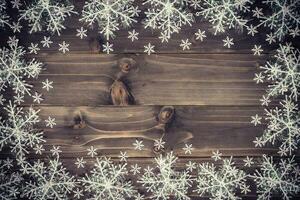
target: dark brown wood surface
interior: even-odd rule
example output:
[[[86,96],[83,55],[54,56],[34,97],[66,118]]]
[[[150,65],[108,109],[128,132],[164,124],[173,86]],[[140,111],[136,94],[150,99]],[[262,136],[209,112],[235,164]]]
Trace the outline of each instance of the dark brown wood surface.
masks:
[[[81,174],[89,169],[93,161],[89,161],[88,167],[84,170],[76,169],[74,163],[77,157],[84,157],[87,161],[92,159],[87,155],[87,148],[93,146],[98,149],[98,154],[110,156],[116,159],[121,151],[126,151],[129,156],[129,163],[135,162],[146,166],[156,154],[153,148],[154,140],[162,138],[166,141],[166,151],[172,151],[179,156],[181,165],[188,160],[194,160],[198,162],[211,161],[212,151],[219,150],[226,156],[235,156],[238,164],[242,168],[242,159],[246,156],[252,156],[258,158],[264,154],[276,155],[278,148],[271,146],[257,149],[252,141],[263,133],[265,123],[255,126],[249,122],[255,114],[263,115],[263,108],[259,102],[268,84],[257,84],[253,81],[254,75],[258,70],[273,53],[277,45],[268,45],[265,40],[265,32],[261,32],[252,37],[245,32],[228,31],[224,34],[214,36],[212,26],[205,21],[197,19],[192,27],[185,26],[179,34],[175,34],[168,43],[162,44],[158,38],[158,32],[144,29],[139,23],[129,30],[134,29],[139,32],[139,40],[132,43],[128,38],[128,30],[119,30],[113,42],[114,53],[109,55],[95,51],[95,41],[99,42],[101,46],[105,41],[100,37],[96,30],[89,30],[88,37],[82,40],[76,37],[76,29],[82,26],[78,21],[78,16],[74,16],[66,21],[66,28],[60,37],[56,36],[51,37],[53,43],[49,49],[41,47],[40,41],[45,34],[39,33],[28,35],[20,34],[21,43],[28,46],[31,42],[38,43],[42,50],[36,55],[28,55],[28,59],[34,57],[45,64],[45,69],[37,80],[30,80],[34,86],[33,90],[43,94],[43,101],[37,107],[40,111],[41,122],[36,127],[44,130],[46,141],[45,146],[48,152],[52,145],[60,146],[63,152],[61,156],[68,169],[74,173]],[[129,106],[113,106],[110,97],[110,87],[120,71],[119,65],[120,59],[129,58],[135,61],[134,69],[129,72],[124,81],[130,89],[135,101],[135,105]],[[158,124],[157,116],[164,105],[174,106],[175,118],[164,132]],[[206,31],[207,36],[202,43],[196,40],[194,34],[198,28]],[[191,49],[183,52],[179,45],[181,40],[189,38],[192,42]],[[70,44],[70,52],[63,54],[58,51],[58,44],[64,41]],[[233,37],[235,45],[229,49],[224,47],[222,40],[227,36]],[[262,56],[254,56],[251,50],[255,44],[260,44],[264,50]],[[149,42],[154,45],[156,53],[149,56],[144,53],[144,48]],[[45,128],[45,120],[49,116],[55,118],[57,125],[53,128]],[[81,129],[74,129],[77,117],[81,115],[87,126]],[[41,81],[47,80],[53,81],[54,88],[47,92],[42,87]],[[191,155],[185,155],[182,149],[186,143],[193,144],[194,150]],[[142,151],[134,150],[133,142],[137,139],[142,140],[145,146]],[[23,107],[27,107],[33,103],[31,97],[26,97]],[[252,192],[246,199],[256,199],[255,192]],[[76,7],[79,11],[83,1],[77,1]],[[250,171],[257,167],[257,163]]]

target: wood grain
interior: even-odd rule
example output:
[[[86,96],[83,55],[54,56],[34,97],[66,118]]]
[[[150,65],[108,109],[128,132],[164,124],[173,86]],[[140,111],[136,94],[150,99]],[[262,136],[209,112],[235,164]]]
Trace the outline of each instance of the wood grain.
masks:
[[[153,157],[155,154],[153,147],[154,140],[162,138],[166,141],[166,151],[173,151],[180,156],[189,157],[210,157],[213,150],[219,149],[226,155],[243,156],[248,155],[257,156],[263,153],[271,154],[276,152],[275,147],[255,148],[253,141],[256,137],[261,135],[265,125],[255,126],[250,123],[250,116],[257,114],[261,114],[262,110],[258,107],[248,106],[239,107],[227,106],[175,106],[175,119],[169,126],[165,133],[158,125],[157,118],[161,106],[140,106],[118,107],[114,106],[92,107],[62,107],[52,106],[50,107],[42,106],[40,114],[42,120],[38,127],[45,129],[46,146],[50,148],[53,145],[58,145],[62,147],[64,157],[84,156],[87,152],[87,148],[93,146],[98,149],[100,154],[117,157],[120,151],[127,151],[130,157]],[[74,129],[75,119],[79,114],[86,123],[86,127],[82,129]],[[45,128],[44,120],[49,116],[54,117],[57,124],[53,129]],[[193,154],[189,155],[185,155],[182,149],[186,143],[192,143],[194,148]],[[135,150],[133,144],[137,140],[142,140],[145,146],[142,152]]]
[[[260,105],[259,100],[264,93],[266,84],[256,84],[253,79],[255,73],[266,58],[239,54],[233,55],[219,54],[221,55],[179,54],[173,55],[167,54],[163,54],[147,56],[141,55],[122,55],[70,54],[66,56],[45,54],[41,54],[36,58],[45,63],[46,70],[40,75],[39,79],[33,81],[34,89],[43,95],[44,100],[41,105],[56,105],[89,106],[107,105],[111,104],[109,91],[111,86],[119,71],[118,61],[123,58],[130,58],[136,60],[136,68],[131,71],[124,81],[131,90],[137,105]],[[48,79],[54,82],[54,88],[47,93],[42,87],[41,81]],[[31,98],[26,98],[26,104],[32,104]]]

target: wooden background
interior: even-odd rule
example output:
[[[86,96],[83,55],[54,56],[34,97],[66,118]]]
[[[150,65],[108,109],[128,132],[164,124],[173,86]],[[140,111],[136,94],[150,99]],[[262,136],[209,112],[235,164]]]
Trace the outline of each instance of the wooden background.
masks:
[[[189,160],[194,160],[198,162],[211,161],[212,151],[219,150],[226,156],[234,156],[238,166],[243,167],[242,159],[246,156],[253,156],[257,161],[262,154],[276,155],[278,149],[274,147],[255,148],[253,141],[256,137],[261,135],[265,124],[255,126],[250,123],[251,117],[256,114],[263,115],[263,110],[259,100],[264,93],[267,84],[257,84],[253,81],[254,73],[258,71],[258,67],[264,63],[276,49],[276,45],[268,45],[265,39],[266,31],[261,31],[253,37],[235,31],[231,31],[215,36],[212,26],[198,18],[192,27],[184,26],[179,34],[175,34],[168,43],[162,44],[158,38],[158,32],[144,29],[140,23],[135,24],[131,29],[118,31],[115,39],[109,41],[113,44],[114,52],[109,55],[97,51],[97,40],[102,47],[103,41],[96,30],[88,30],[88,37],[82,40],[76,36],[76,30],[84,25],[78,21],[79,17],[74,15],[65,24],[67,29],[63,31],[61,36],[51,36],[53,43],[50,48],[43,48],[40,42],[46,33],[39,33],[27,35],[23,32],[19,35],[23,44],[38,43],[42,50],[36,55],[28,55],[45,63],[45,69],[37,80],[33,80],[34,90],[43,94],[44,101],[36,107],[41,109],[40,116],[42,120],[38,127],[45,130],[46,150],[53,145],[61,146],[63,160],[69,170],[76,174],[81,175],[92,167],[92,160],[87,154],[87,148],[93,146],[98,149],[98,154],[111,156],[117,160],[120,151],[126,151],[129,156],[129,163],[138,163],[144,166],[151,163],[155,153],[153,149],[153,141],[162,137],[166,142],[166,151],[174,151],[179,158],[179,167]],[[135,100],[135,105],[129,106],[113,106],[110,99],[110,88],[117,74],[120,70],[118,64],[122,58],[130,58],[136,62],[135,69],[131,71],[126,78],[126,83],[130,89]],[[157,117],[162,107],[167,105],[175,107],[175,117],[165,132],[158,127]],[[88,166],[84,169],[78,170],[74,164],[78,156],[90,161]],[[45,128],[44,120],[49,116],[55,118],[57,124],[53,129]],[[192,43],[191,49],[184,51],[179,47],[181,40],[189,38]],[[54,82],[54,88],[47,92],[42,89],[42,83],[46,78]],[[235,45],[230,49],[223,47],[223,40],[226,36],[233,37]],[[203,42],[196,40],[194,34],[199,28],[205,31],[207,36]],[[139,40],[132,42],[127,38],[129,30],[133,29],[139,32]],[[144,53],[144,46],[150,42],[154,45],[156,53],[149,56]],[[74,124],[80,114],[86,123],[86,127],[81,129],[74,129]],[[58,51],[59,45],[63,41],[70,44],[70,52],[63,54]],[[255,44],[261,45],[265,52],[260,56],[254,56],[251,50]],[[134,150],[132,143],[137,139],[142,139],[145,146],[142,151]],[[185,155],[182,149],[185,143],[193,144],[194,150],[191,155]],[[255,189],[243,198],[256,199]],[[75,2],[76,10],[80,11],[83,4],[82,0]],[[27,98],[24,107],[32,105],[32,98]],[[193,199],[201,199],[192,194]],[[273,106],[278,102],[274,101]]]

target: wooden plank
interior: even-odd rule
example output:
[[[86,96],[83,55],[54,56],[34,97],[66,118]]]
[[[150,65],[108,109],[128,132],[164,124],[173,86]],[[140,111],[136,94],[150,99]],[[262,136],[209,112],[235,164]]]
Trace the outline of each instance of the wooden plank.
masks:
[[[45,70],[38,80],[33,82],[34,88],[38,92],[43,93],[44,100],[41,105],[78,105],[87,106],[106,105],[111,104],[110,97],[110,88],[120,69],[118,65],[118,61],[123,58],[130,58],[136,61],[136,68],[130,72],[124,81],[130,89],[135,99],[136,104],[143,105],[260,105],[259,100],[264,93],[266,84],[257,84],[252,80],[259,67],[267,57],[258,58],[250,55],[228,55],[224,54],[220,55],[179,54],[175,55],[166,54],[146,56],[142,55],[104,55],[88,54],[82,55],[74,54],[65,56],[44,54],[37,58],[45,63]],[[42,89],[41,81],[48,79],[54,82],[54,88],[49,93]],[[32,103],[31,99],[27,98],[26,104]]]
[[[63,157],[86,156],[87,150],[91,145],[97,148],[100,155],[105,155],[117,157],[121,151],[127,151],[130,157],[153,157],[155,154],[153,147],[155,139],[163,138],[166,142],[166,150],[169,151],[173,150],[177,155],[185,157],[210,157],[213,151],[217,149],[221,150],[225,156],[246,156],[244,155],[258,156],[265,153],[272,154],[277,152],[276,147],[255,148],[253,141],[256,137],[261,135],[264,127],[264,125],[255,126],[250,123],[251,117],[257,113],[261,115],[263,110],[259,107],[245,106],[229,106],[175,106],[175,118],[165,133],[158,125],[157,116],[161,107],[159,106],[141,106],[119,107],[112,106],[96,107],[41,107],[40,115],[42,120],[37,128],[44,129],[47,142],[45,145],[47,150],[53,145],[58,145],[62,147],[63,153]],[[48,116],[55,117],[57,125],[53,129],[45,127],[44,121]],[[79,129],[74,129],[75,120],[80,114],[86,123],[85,128]],[[189,155],[185,155],[182,149],[186,143],[192,143],[194,148],[193,154]],[[135,150],[133,144],[136,139],[142,140],[145,146],[142,151]]]

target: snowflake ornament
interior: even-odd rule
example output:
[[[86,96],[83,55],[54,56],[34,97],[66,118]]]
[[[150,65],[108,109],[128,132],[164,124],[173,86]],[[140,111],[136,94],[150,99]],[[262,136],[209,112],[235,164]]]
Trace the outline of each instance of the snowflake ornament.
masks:
[[[12,167],[12,160],[8,159],[6,160],[0,160],[0,199],[3,200],[12,200],[19,199],[18,197],[20,189],[19,187],[21,183],[22,179],[21,175],[17,172],[10,172],[10,168]]]
[[[80,38],[80,39],[84,39],[82,38],[87,37],[87,30],[82,27],[80,29],[76,29],[77,33],[76,36]]]
[[[9,39],[8,44],[9,48],[3,47],[0,51],[0,91],[4,90],[8,86],[12,88],[16,95],[20,95],[21,98],[26,94],[31,96],[31,92],[32,84],[27,83],[26,79],[31,78],[37,78],[40,73],[42,69],[43,64],[35,60],[34,58],[28,62],[24,59],[26,52],[23,47],[18,45],[18,39],[13,37]]]
[[[235,167],[231,157],[230,159],[224,159],[223,164],[219,169],[212,163],[203,163],[198,165],[197,181],[197,188],[193,191],[198,193],[201,196],[207,195],[211,196],[211,199],[219,200],[224,199],[229,199],[233,200],[238,199],[237,192],[239,191],[246,194],[250,191],[249,187],[246,183],[247,174],[242,170]]]
[[[20,9],[20,16],[19,20],[25,19],[29,24],[30,29],[29,32],[30,33],[46,30],[52,33],[57,33],[59,36],[61,32],[65,27],[63,24],[67,17],[71,16],[71,14],[75,14],[74,7],[68,0],[56,1],[58,0],[37,0],[34,1],[23,9]]]
[[[194,20],[193,14],[188,11],[188,10],[184,8],[182,4],[185,0],[147,0],[143,2],[143,5],[149,5],[149,8],[145,12],[146,18],[144,22],[145,28],[150,28],[156,30],[160,30],[162,35],[166,36],[166,39],[170,39],[171,35],[180,31],[182,26],[187,25],[191,25]]]
[[[153,53],[156,51],[154,50],[155,46],[153,45],[150,44],[152,43],[148,43],[148,44],[144,46],[144,52],[148,54],[149,56],[152,52]]]
[[[178,172],[174,169],[176,162],[178,158],[173,155],[173,152],[169,152],[164,158],[161,154],[159,157],[155,158],[156,166],[154,169],[149,167],[149,165],[145,172],[142,176],[137,182],[140,183],[145,187],[148,192],[152,192],[151,199],[160,199],[167,200],[171,195],[175,197],[175,199],[182,200],[186,200],[191,199],[187,195],[188,189],[192,183],[192,179],[187,171]]]
[[[269,157],[263,154],[263,161],[260,167],[260,169],[255,171],[254,175],[250,175],[251,178],[253,178],[257,186],[258,200],[267,200],[271,199],[274,195],[278,196],[279,195],[285,200],[292,199],[292,196],[300,192],[300,188],[299,184],[300,178],[299,174],[297,171],[297,165],[294,160],[294,158],[281,159],[279,163],[275,163],[273,160],[273,157]]]
[[[46,141],[43,138],[43,132],[34,129],[33,126],[40,121],[38,116],[39,110],[34,110],[31,106],[27,111],[23,111],[23,108],[15,106],[11,102],[4,108],[8,115],[7,120],[1,121],[0,124],[0,151],[3,147],[8,146],[14,154],[15,153],[18,161],[22,161],[25,155],[29,153],[29,148],[34,148],[41,143]]]
[[[215,30],[214,34],[220,33],[224,33],[226,29],[237,28],[241,30],[244,28],[248,28],[247,24],[248,20],[243,17],[244,13],[248,12],[253,1],[251,0],[224,0],[220,1],[214,0],[204,0],[196,6],[201,10],[195,14],[198,16],[202,16],[210,22]]]
[[[63,165],[59,158],[59,155],[56,155],[55,158],[49,160],[49,163],[45,163],[38,160],[33,162],[33,164],[27,162],[22,165],[22,171],[25,175],[31,177],[26,182],[23,187],[21,191],[21,197],[27,197],[31,199],[39,200],[42,199],[46,200],[50,199],[59,200],[65,200],[69,199],[69,195],[76,186],[76,182],[74,177],[68,173],[66,169]]]
[[[300,119],[298,110],[298,106],[287,97],[281,103],[281,108],[277,107],[273,109],[265,109],[266,114],[265,121],[267,121],[267,127],[261,137],[257,137],[254,142],[256,146],[260,147],[264,146],[268,143],[271,143],[273,145],[278,144],[280,145],[279,150],[280,155],[287,155],[287,154],[291,155],[293,151],[297,150],[300,139]]]
[[[260,67],[265,78],[265,80],[270,81],[265,98],[270,99],[270,98],[285,94],[290,95],[288,96],[297,102],[300,89],[300,50],[294,48],[287,44],[282,46],[281,43],[278,49],[277,48],[276,54],[273,61],[268,61],[266,65]]]
[[[138,37],[139,33],[135,31],[137,30],[133,29],[132,31],[128,31],[128,37],[133,43],[134,40],[138,40]]]
[[[69,52],[69,47],[70,45],[64,41],[60,44],[59,45],[59,51],[60,51],[64,54],[67,52]]]
[[[300,35],[300,19],[299,21],[300,15],[299,9],[300,5],[300,0],[265,0],[261,2],[267,7],[271,9],[271,12],[265,12],[270,14],[263,15],[262,9],[256,8],[253,15],[259,19],[260,23],[254,27],[257,28],[261,26],[268,27],[272,31],[271,35],[275,38],[281,41],[288,35],[295,37]]]
[[[197,29],[199,30],[195,33],[196,39],[196,40],[200,40],[201,42],[205,39],[203,38],[207,38],[206,37],[205,31],[201,31],[201,29]]]
[[[92,199],[111,200],[124,200],[131,197],[134,197],[137,192],[133,187],[131,181],[127,181],[125,177],[128,173],[126,168],[126,164],[114,164],[110,159],[105,157],[101,157],[96,159],[95,165],[90,174],[86,174],[85,177],[80,180],[84,186],[86,191],[92,193]]]
[[[50,37],[48,37],[44,36],[44,38],[41,42],[42,46],[45,47],[49,48],[52,43],[53,43],[50,39]]]
[[[89,0],[85,2],[80,20],[81,21],[85,22],[90,26],[97,23],[100,33],[104,35],[107,40],[115,36],[115,32],[119,30],[121,26],[126,28],[131,26],[133,23],[138,22],[133,18],[137,17],[139,12],[138,7],[134,7],[134,0],[99,0],[97,1],[93,0]]]

